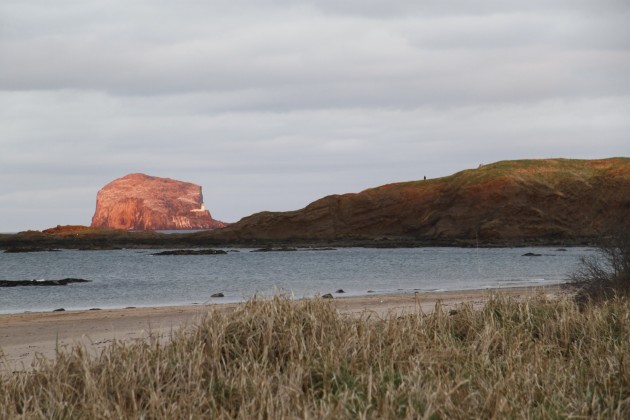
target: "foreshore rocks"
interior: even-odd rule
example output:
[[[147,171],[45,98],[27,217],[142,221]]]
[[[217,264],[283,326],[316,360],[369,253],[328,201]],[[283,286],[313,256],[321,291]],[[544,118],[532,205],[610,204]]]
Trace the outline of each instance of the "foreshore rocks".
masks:
[[[150,254],[156,256],[162,256],[175,255],[179,256],[184,255],[224,255],[228,253],[224,250],[206,249],[203,250],[180,250],[164,251],[156,253]]]
[[[196,184],[135,173],[115,180],[108,184],[98,192],[97,197],[96,209],[92,219],[91,227],[131,230],[163,230],[214,229],[226,227],[226,223],[213,219],[204,205],[201,187]]]
[[[303,251],[336,251],[336,249],[331,247],[306,247],[302,248],[288,247],[266,247],[268,248],[263,248],[251,250],[250,252],[282,252]]]
[[[72,283],[86,283],[91,281],[77,278],[64,278],[66,279],[54,280],[0,280],[0,287],[7,287],[30,286],[65,286]]]
[[[26,247],[13,247],[5,250],[4,253],[22,253],[43,252],[56,252],[60,251],[59,249],[49,248]]]
[[[276,248],[271,247],[267,248],[262,248],[249,251],[252,252],[290,252],[297,251],[297,248],[291,247],[282,247]]]

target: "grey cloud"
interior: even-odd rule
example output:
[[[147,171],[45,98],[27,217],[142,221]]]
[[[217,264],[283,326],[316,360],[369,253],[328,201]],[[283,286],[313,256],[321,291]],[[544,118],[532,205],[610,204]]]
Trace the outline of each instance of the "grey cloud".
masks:
[[[483,0],[479,1],[457,0],[446,1],[440,0],[430,0],[416,1],[410,0],[393,2],[386,0],[350,0],[346,1],[324,0],[315,0],[310,2],[317,9],[333,14],[346,14],[376,17],[406,16],[416,14],[431,16],[456,15],[482,15],[512,12],[524,13],[549,12],[568,10],[585,13],[602,14],[621,12],[627,12],[628,4],[623,0],[605,0],[594,2],[587,0],[557,0],[553,1],[541,0],[533,0],[525,2],[508,2],[501,0]]]
[[[275,113],[261,112],[210,114],[185,113],[168,115],[168,106],[163,103],[153,105],[151,97],[135,103],[131,109],[144,109],[143,115],[130,116],[127,107],[107,102],[100,94],[81,99],[77,93],[76,105],[55,111],[43,100],[40,108],[31,108],[36,116],[15,114],[3,122],[13,127],[12,137],[25,140],[12,143],[0,160],[5,168],[18,169],[20,164],[34,171],[46,169],[48,173],[69,171],[110,173],[131,172],[139,165],[157,171],[161,168],[172,168],[176,170],[215,171],[232,174],[240,172],[253,174],[270,171],[281,174],[312,166],[324,172],[363,161],[366,166],[417,159],[432,141],[442,145],[429,149],[433,155],[443,153],[444,158],[454,150],[479,142],[488,146],[475,146],[480,156],[504,147],[506,153],[518,142],[540,152],[550,147],[548,141],[553,135],[558,150],[578,150],[582,141],[588,146],[591,138],[604,137],[618,146],[622,146],[630,124],[625,117],[630,107],[630,98],[554,100],[537,104],[493,105],[473,105],[443,109],[426,107],[404,110],[337,109]],[[63,160],[74,155],[82,157],[75,162]],[[76,118],[84,118],[83,124],[73,124]],[[39,124],[39,133],[35,134],[31,128]],[[93,112],[82,113],[84,108]]]
[[[2,78],[11,89],[65,89],[71,87],[106,91],[116,94],[148,95],[206,91],[214,94],[207,103],[210,111],[260,109],[281,109],[372,106],[411,107],[432,103],[471,101],[539,100],[567,94],[593,96],[629,93],[625,78],[630,66],[628,54],[607,51],[561,52],[553,50],[492,50],[487,51],[463,51],[454,56],[442,51],[413,51],[394,56],[388,53],[383,57],[358,57],[346,63],[340,54],[315,60],[307,58],[293,68],[279,63],[263,64],[240,62],[232,69],[224,65],[213,66],[211,62],[214,58],[188,63],[183,59],[172,72],[140,62],[126,63],[121,67],[132,70],[110,75],[108,61],[77,65],[78,76],[62,67],[49,66],[47,71],[20,72],[21,66],[16,67],[13,74]],[[34,63],[26,68],[42,68]]]
[[[129,39],[113,36],[111,31],[83,36],[54,36],[2,41],[0,52],[7,60],[0,72],[0,87],[7,89],[88,89],[105,91],[118,95],[166,95],[181,92],[209,91],[226,101],[215,105],[219,109],[242,109],[251,103],[253,108],[285,109],[289,107],[369,106],[372,101],[377,105],[407,107],[429,102],[452,101],[473,87],[473,100],[501,100],[510,93],[501,83],[517,81],[515,96],[527,91],[535,100],[564,94],[569,90],[588,95],[607,95],[620,89],[617,82],[628,70],[627,49],[630,32],[623,16],[603,19],[579,14],[566,22],[554,15],[512,15],[450,16],[434,19],[406,17],[399,22],[363,20],[350,17],[325,17],[307,14],[303,9],[289,13],[292,19],[279,22],[240,22],[229,31],[205,30],[218,20],[210,18],[207,26],[198,21],[199,33],[153,41],[131,34]],[[145,23],[147,32],[162,33],[161,25]],[[604,45],[608,51],[591,51]]]

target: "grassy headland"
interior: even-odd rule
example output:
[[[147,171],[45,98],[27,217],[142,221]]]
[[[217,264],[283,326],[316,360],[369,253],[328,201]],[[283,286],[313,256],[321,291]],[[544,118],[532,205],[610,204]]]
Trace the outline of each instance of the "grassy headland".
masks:
[[[371,241],[382,245],[406,243],[448,245],[483,245],[496,246],[584,244],[595,238],[613,233],[620,227],[630,225],[627,209],[630,204],[630,158],[612,158],[597,160],[549,159],[504,161],[485,165],[440,178],[390,184],[353,194],[331,195],[318,200],[299,210],[288,212],[263,212],[252,215],[224,229],[195,235],[210,240],[241,241],[327,241],[331,243],[349,241]]]

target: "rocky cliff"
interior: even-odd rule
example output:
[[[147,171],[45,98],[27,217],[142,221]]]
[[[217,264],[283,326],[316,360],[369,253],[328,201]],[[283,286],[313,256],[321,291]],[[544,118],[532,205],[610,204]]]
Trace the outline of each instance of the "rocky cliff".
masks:
[[[96,210],[92,219],[91,227],[133,230],[169,230],[192,229],[212,229],[226,227],[225,223],[212,219],[209,211],[204,209],[201,187],[195,184],[164,178],[154,177],[141,174],[131,174],[113,181],[100,190],[97,195]]]
[[[375,239],[389,240],[408,239],[419,241],[452,243],[459,241],[479,241],[483,243],[506,243],[518,241],[559,241],[580,238],[593,238],[630,225],[630,158],[613,158],[601,160],[577,160],[557,159],[504,161],[461,172],[443,178],[386,185],[355,194],[333,195],[317,200],[301,210],[286,212],[262,212],[245,218],[225,229],[204,234],[210,240],[241,242],[264,241]]]

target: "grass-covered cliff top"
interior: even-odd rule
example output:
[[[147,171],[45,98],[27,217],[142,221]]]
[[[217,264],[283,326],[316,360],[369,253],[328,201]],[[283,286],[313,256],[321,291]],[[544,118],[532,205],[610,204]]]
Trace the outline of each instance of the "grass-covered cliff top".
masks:
[[[538,179],[551,180],[563,177],[571,177],[583,179],[614,173],[623,173],[630,177],[630,158],[622,157],[594,160],[562,159],[538,159],[501,161],[483,165],[475,169],[467,169],[445,177],[423,180],[403,182],[384,185],[376,188],[365,190],[372,191],[387,188],[417,187],[428,188],[443,184],[464,185],[468,186],[493,180],[510,179],[533,180]]]

